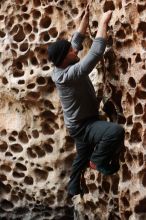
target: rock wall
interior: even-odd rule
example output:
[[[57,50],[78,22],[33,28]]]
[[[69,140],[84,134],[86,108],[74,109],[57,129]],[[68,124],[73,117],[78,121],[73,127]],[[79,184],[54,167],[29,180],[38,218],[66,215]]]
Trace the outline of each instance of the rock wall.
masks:
[[[47,58],[47,48],[48,44],[64,37],[70,39],[73,32],[78,27],[81,13],[88,1],[82,0],[67,1],[61,0],[1,0],[0,7],[0,103],[0,219],[20,219],[33,220],[49,219],[109,220],[146,220],[146,162],[146,112],[146,15],[146,0],[93,0],[91,5],[90,26],[84,45],[84,49],[81,53],[81,57],[86,53],[90,46],[98,26],[97,20],[103,11],[113,10],[113,15],[109,25],[108,44],[103,61],[97,65],[91,75],[98,96],[101,100],[101,113],[104,105],[107,120],[115,121],[123,125],[126,131],[125,145],[121,159],[121,170],[117,174],[106,177],[99,173],[88,168],[85,174],[86,182],[89,192],[82,200],[79,196],[74,198],[73,203],[67,197],[66,187],[69,177],[71,165],[75,154],[74,142],[69,136],[64,125],[62,111],[56,90],[51,78],[52,67]]]

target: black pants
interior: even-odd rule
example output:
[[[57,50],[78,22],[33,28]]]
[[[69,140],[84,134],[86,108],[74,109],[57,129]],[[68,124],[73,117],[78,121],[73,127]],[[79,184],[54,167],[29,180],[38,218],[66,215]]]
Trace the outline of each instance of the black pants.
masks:
[[[91,120],[86,125],[82,131],[77,135],[73,136],[73,137],[75,141],[77,154],[72,166],[72,171],[68,187],[68,192],[73,195],[79,194],[80,192],[80,180],[82,172],[85,170],[89,162],[90,161],[91,161],[96,164],[96,168],[101,172],[106,173],[107,169],[110,169],[110,165],[111,161],[118,160],[119,160],[119,156],[124,139],[124,129],[119,125],[115,123],[105,121]]]

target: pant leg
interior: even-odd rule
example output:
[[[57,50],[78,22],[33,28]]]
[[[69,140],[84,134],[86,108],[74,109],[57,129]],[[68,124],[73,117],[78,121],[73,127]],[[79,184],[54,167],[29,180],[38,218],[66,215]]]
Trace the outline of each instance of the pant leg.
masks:
[[[100,168],[108,169],[113,169],[115,167],[110,167],[110,162],[114,160],[114,156],[116,155],[116,159],[118,160],[120,158],[118,158],[120,153],[124,138],[124,129],[119,125],[115,123],[103,121],[95,121],[87,126],[86,131],[86,139],[95,146],[94,151],[91,157],[91,161],[96,164],[97,169],[100,170],[102,170]],[[110,172],[110,170],[109,170],[109,174]],[[105,172],[106,174],[106,169]]]
[[[81,137],[76,137],[75,139],[74,137],[76,146],[77,154],[75,158],[72,166],[72,170],[69,183],[68,186],[68,190],[69,194],[75,195],[80,193],[81,190],[80,185],[80,180],[82,172],[85,170],[90,159],[91,155],[93,151],[93,147],[87,142],[84,142],[84,135],[79,136]]]

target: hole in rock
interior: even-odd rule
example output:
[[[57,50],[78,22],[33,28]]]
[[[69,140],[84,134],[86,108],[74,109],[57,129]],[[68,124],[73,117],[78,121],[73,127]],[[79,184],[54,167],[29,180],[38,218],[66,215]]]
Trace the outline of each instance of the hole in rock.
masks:
[[[61,202],[64,195],[64,191],[62,190],[58,190],[57,193],[57,201],[60,202]]]
[[[41,6],[41,1],[39,0],[33,0],[34,7],[37,7]]]
[[[113,39],[111,35],[110,35],[107,40],[107,46],[110,47],[113,45]]]
[[[52,112],[48,110],[41,112],[40,116],[43,118],[47,119],[51,119],[51,121],[56,119],[56,115]]]
[[[146,9],[146,4],[144,5],[138,4],[138,7],[137,8],[139,13],[140,13]]]
[[[35,39],[35,34],[30,34],[29,37],[30,42],[34,41]]]
[[[66,171],[64,170],[63,169],[60,173],[60,178],[63,179],[64,179],[66,175]]]
[[[23,63],[21,61],[17,61],[16,59],[16,63],[14,60],[14,68],[19,69],[17,70],[22,70],[23,66]]]
[[[40,93],[38,92],[30,92],[27,94],[28,98],[28,99],[32,99],[36,100],[39,99],[40,95]]]
[[[140,153],[138,153],[138,158],[139,166],[142,166],[144,161],[143,159],[143,155],[140,151]]]
[[[44,33],[43,38],[44,41],[48,42],[50,38],[50,37],[48,33]]]
[[[75,156],[75,153],[71,153],[71,154],[65,157],[64,160],[65,166],[70,167],[72,164],[72,162]]]
[[[33,146],[34,151],[35,151],[39,158],[40,157],[44,157],[46,153],[45,152],[45,151],[38,146]]]
[[[96,206],[93,201],[86,201],[84,204],[85,211],[86,210],[95,210],[96,208]],[[100,207],[100,205],[105,208],[107,204],[105,201],[99,198],[99,202],[98,207]]]
[[[20,161],[24,161],[24,158],[23,157],[19,157],[18,160]]]
[[[56,28],[54,27],[53,27],[49,29],[49,34],[52,36],[50,37],[56,38],[58,34],[58,32]]]
[[[30,17],[30,15],[26,13],[23,13],[21,16],[26,20],[28,20]]]
[[[48,153],[52,153],[53,151],[53,147],[47,142],[45,142],[42,147],[43,147],[44,150]]]
[[[138,122],[134,124],[133,127],[132,132],[131,130],[130,141],[129,139],[130,142],[135,143],[141,142],[141,139],[142,127],[141,123]]]
[[[50,93],[54,91],[55,87],[54,83],[51,78],[50,76],[48,79],[48,84],[47,82],[48,86],[48,93]]]
[[[60,6],[64,6],[65,2],[63,0],[59,2]],[[81,7],[84,7],[82,5],[81,3]]]
[[[2,182],[7,180],[7,178],[4,174],[0,174],[0,181],[2,181]]]
[[[46,16],[42,18],[41,17],[40,23],[40,27],[43,28],[48,28],[50,26],[51,22],[51,18],[47,16]]]
[[[135,109],[135,114],[140,115],[138,114],[143,114],[143,108],[141,103],[137,103],[139,104],[136,104]]]
[[[13,130],[11,134],[15,136],[19,135],[18,134],[18,132],[14,130],[14,132]]]
[[[6,152],[5,155],[7,157],[12,157],[13,156],[11,152]]]
[[[138,86],[136,90],[135,97],[136,97],[140,99],[146,99],[146,91],[141,90]]]
[[[109,193],[110,187],[110,183],[106,181],[103,181],[102,184],[102,189],[107,193]],[[97,185],[96,188],[97,190]]]
[[[29,147],[28,149],[27,147],[27,152],[28,156],[32,158],[36,158],[37,156],[33,149]]]
[[[36,65],[38,65],[38,61],[36,57],[34,56],[30,58],[30,60],[31,64],[35,66]]]
[[[34,182],[32,177],[30,176],[26,176],[24,179],[24,183],[28,185],[33,185],[33,181]]]
[[[60,153],[64,153],[65,151],[62,147],[59,151]]]
[[[36,84],[35,86],[35,83],[30,83],[32,84],[28,84],[27,87],[28,89],[32,89],[35,88]]]
[[[15,0],[16,4],[20,5],[23,4],[23,0]]]
[[[25,12],[28,10],[27,6],[25,5],[24,4],[21,8],[22,11]]]
[[[122,73],[125,74],[127,73],[128,67],[128,63],[126,59],[122,57],[119,59],[120,67],[122,69]]]
[[[11,150],[16,153],[22,152],[23,151],[23,147],[19,144],[12,144],[14,145],[10,145]]]
[[[48,143],[53,144],[55,143],[53,139],[51,138],[49,138],[48,141]]]
[[[21,84],[25,84],[25,80],[20,80],[19,79],[18,84],[23,85]]]
[[[18,178],[22,178],[26,175],[24,173],[20,173],[15,171],[13,171],[12,176],[13,174],[13,177]]]
[[[126,34],[125,34],[124,30],[119,30],[118,32],[117,30],[116,37],[117,37],[121,39],[125,39],[126,38]]]
[[[20,42],[24,40],[25,39],[25,35],[23,29],[23,27],[19,25],[18,28],[19,29],[16,35],[15,34],[13,38],[16,42]]]
[[[47,171],[36,168],[34,171],[34,173],[38,181],[44,180],[43,181],[47,180],[48,176],[48,172]]]
[[[0,38],[4,38],[6,34],[4,33],[6,32],[0,31]]]
[[[40,85],[42,85],[46,83],[46,81],[44,77],[41,76],[37,78],[36,82]]]
[[[1,136],[3,136],[7,135],[7,131],[4,129],[2,130],[1,130],[0,134],[1,132]]]
[[[45,66],[41,69],[44,71],[46,71],[50,69],[50,67],[49,66]]]
[[[20,77],[24,76],[24,71],[20,70],[15,70],[14,68],[13,72],[13,76],[16,77]]]
[[[16,32],[17,34],[17,32],[19,29],[19,25],[17,24],[15,25],[14,26],[9,33],[11,34],[9,35],[14,35]]]
[[[137,54],[135,59],[136,63],[143,61],[142,60],[140,54]]]
[[[14,206],[13,203],[5,199],[4,198],[1,202],[1,208],[8,211],[9,210],[13,209]]]
[[[32,12],[33,18],[36,19],[40,18],[41,16],[41,12],[39,11],[34,9]]]
[[[92,20],[92,26],[95,28],[99,27],[98,26],[98,21],[94,20],[93,22]]]
[[[28,49],[28,43],[24,43],[20,45],[20,51],[23,52],[27,51]]]
[[[15,20],[14,16],[11,16],[11,19],[9,19],[7,24],[7,28],[11,29],[14,23],[15,23],[14,19]]]
[[[25,22],[24,25],[24,30],[26,34],[30,34],[32,31],[32,26],[28,23]]]
[[[106,52],[105,57],[106,58],[108,59],[108,65],[107,69],[111,74],[112,72],[112,77],[116,76],[116,68],[115,64],[116,56],[114,51],[112,50],[114,49],[110,49],[110,50]]]
[[[146,170],[142,170],[144,171],[142,177],[142,183],[145,188],[146,186]],[[142,172],[142,171],[141,170],[141,172]]]
[[[141,199],[139,202],[140,203],[136,205],[134,211],[137,213],[146,213],[146,204],[145,206],[146,202],[146,198]]]
[[[11,171],[11,167],[9,165],[3,164],[0,166],[1,170],[2,170],[6,172],[10,172]]]
[[[144,74],[140,80],[141,81],[139,81],[144,88],[146,88],[146,74]]]
[[[4,20],[5,16],[4,15],[0,15],[0,20]]]
[[[23,143],[28,143],[29,140],[27,135],[25,131],[20,131],[22,132],[19,132],[18,136],[19,140]]]
[[[130,215],[131,216],[133,212],[131,211],[126,210],[124,213],[125,219],[128,219],[126,220],[130,219]]]
[[[4,142],[0,144],[0,152],[5,152],[7,150],[8,146],[6,142]]]
[[[142,31],[142,32],[146,33],[146,22],[143,21],[139,23],[138,27],[138,31]]]
[[[38,138],[39,137],[39,133],[38,130],[34,130],[32,131],[32,135],[34,138]]]
[[[53,168],[48,166],[44,168],[48,171],[53,171]]]
[[[125,182],[129,180],[131,180],[131,171],[129,170],[127,165],[125,164],[123,164],[122,167],[122,181]]]
[[[115,196],[116,195],[118,194],[119,179],[119,177],[117,176],[113,176],[112,181],[111,190]]]
[[[4,77],[2,78],[2,82],[4,85],[8,84],[8,81],[6,77]]]
[[[74,16],[78,15],[79,11],[78,12],[78,8],[73,8],[71,11],[71,12]]]
[[[51,6],[49,6],[45,8],[45,12],[50,15],[53,14],[53,7]],[[60,2],[59,3],[60,5]]]
[[[12,136],[9,136],[9,141],[14,142],[12,141],[16,141],[16,138]]]
[[[47,107],[51,110],[55,109],[52,103],[48,100],[44,100],[44,104],[46,108]]]
[[[16,203],[19,201],[19,197],[17,195],[13,194],[11,194],[11,202]],[[16,218],[16,220],[17,220],[17,219]]]
[[[129,77],[129,78],[128,82],[131,87],[134,88],[136,87],[136,83],[134,78],[133,77]]]
[[[115,6],[113,1],[105,1],[105,3],[103,7],[103,11],[105,12],[109,10],[113,10],[111,11],[115,10]]]
[[[17,169],[21,170],[22,171],[26,171],[27,170],[26,166],[21,163],[16,163],[16,165],[15,165]]]
[[[125,207],[129,207],[130,203],[129,205],[129,202],[126,197],[122,197],[121,200],[124,206]]]

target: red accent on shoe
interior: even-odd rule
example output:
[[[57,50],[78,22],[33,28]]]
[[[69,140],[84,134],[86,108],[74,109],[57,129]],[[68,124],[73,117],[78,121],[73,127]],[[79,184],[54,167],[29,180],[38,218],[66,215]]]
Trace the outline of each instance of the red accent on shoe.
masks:
[[[89,164],[90,168],[94,169],[95,171],[96,169],[96,164],[94,164],[94,163],[90,161]]]

